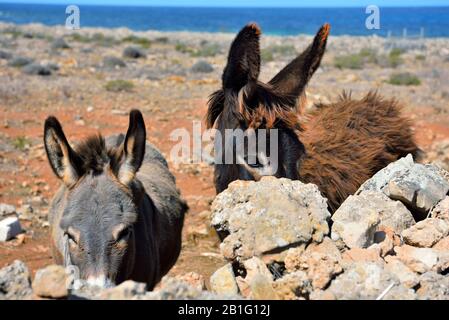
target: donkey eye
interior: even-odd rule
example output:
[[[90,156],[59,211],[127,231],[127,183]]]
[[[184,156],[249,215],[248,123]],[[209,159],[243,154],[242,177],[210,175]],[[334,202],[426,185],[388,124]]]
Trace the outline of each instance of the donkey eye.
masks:
[[[247,164],[252,168],[259,168],[264,166],[259,162],[257,155],[245,155],[244,159]]]
[[[72,234],[68,232],[65,232],[65,234],[67,237],[69,241],[70,242],[74,244],[78,244],[76,238],[75,240],[75,236]]]
[[[117,237],[117,242],[122,241],[127,241],[129,238],[132,231],[130,227],[126,228],[125,228],[121,231],[119,233]]]
[[[78,245],[79,239],[79,232],[73,228],[71,227],[70,227],[65,231],[64,235],[68,237],[67,238],[71,244],[72,243]]]

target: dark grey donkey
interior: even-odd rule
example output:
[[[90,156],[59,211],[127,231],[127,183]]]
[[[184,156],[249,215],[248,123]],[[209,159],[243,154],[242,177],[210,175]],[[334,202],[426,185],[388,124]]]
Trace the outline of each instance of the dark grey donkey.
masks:
[[[177,190],[174,177],[169,171],[166,161],[158,150],[146,141],[146,131],[142,114],[136,110],[130,112],[129,127],[126,135],[112,136],[106,140],[99,135],[90,137],[72,149],[63,132],[61,125],[55,117],[46,118],[44,133],[44,142],[48,158],[53,171],[64,182],[52,201],[50,212],[50,222],[52,226],[52,241],[53,253],[56,263],[78,267],[81,279],[100,286],[111,286],[129,279],[146,283],[151,290],[174,264],[179,256],[184,215],[188,208]]]

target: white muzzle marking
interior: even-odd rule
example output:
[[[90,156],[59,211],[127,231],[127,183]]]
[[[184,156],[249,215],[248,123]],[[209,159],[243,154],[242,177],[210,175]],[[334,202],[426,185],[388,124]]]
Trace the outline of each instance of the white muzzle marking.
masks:
[[[114,287],[114,283],[108,278],[104,275],[98,275],[100,276],[92,277],[94,276],[88,277],[87,282],[88,285],[93,286],[104,288]]]

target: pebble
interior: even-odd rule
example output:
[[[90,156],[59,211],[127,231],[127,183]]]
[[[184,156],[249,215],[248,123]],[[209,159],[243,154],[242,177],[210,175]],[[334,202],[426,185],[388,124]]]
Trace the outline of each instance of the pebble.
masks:
[[[22,232],[22,229],[18,218],[16,217],[8,217],[1,221],[0,222],[0,241],[7,241],[13,238]]]

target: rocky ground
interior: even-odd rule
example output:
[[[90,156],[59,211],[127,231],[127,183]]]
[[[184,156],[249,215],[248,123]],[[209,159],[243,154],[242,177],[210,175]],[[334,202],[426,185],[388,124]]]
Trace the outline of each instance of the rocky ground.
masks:
[[[236,184],[226,193],[229,198],[218,197],[211,208],[215,193],[212,183],[212,167],[207,164],[175,164],[168,159],[182,193],[191,209],[186,219],[181,257],[169,275],[168,286],[193,297],[191,287],[178,282],[187,281],[199,296],[204,288],[235,297],[261,298],[376,298],[392,285],[384,298],[447,298],[447,255],[447,199],[442,174],[431,167],[422,167],[402,161],[410,174],[431,181],[416,192],[407,174],[384,173],[382,183],[365,184],[357,195],[350,197],[334,216],[330,217],[314,187],[286,181],[264,181],[259,184]],[[127,113],[132,107],[142,110],[147,124],[148,138],[168,157],[171,148],[176,142],[168,139],[171,130],[183,127],[191,131],[193,120],[203,121],[208,95],[219,87],[228,47],[233,38],[231,34],[135,32],[124,29],[83,29],[73,33],[63,28],[37,25],[18,26],[0,23],[0,204],[4,241],[0,241],[0,268],[8,266],[0,272],[0,292],[15,292],[4,287],[17,285],[3,282],[12,274],[20,274],[17,293],[6,297],[46,296],[29,288],[37,270],[51,264],[47,216],[48,204],[59,183],[47,164],[42,142],[43,120],[52,113],[60,119],[69,138],[74,141],[100,130],[104,135],[125,131],[127,124]],[[345,89],[359,97],[370,89],[377,89],[385,96],[398,98],[404,106],[405,113],[412,118],[419,146],[426,152],[426,162],[433,162],[441,168],[449,169],[449,92],[447,88],[449,77],[449,39],[391,40],[375,37],[335,37],[331,35],[326,56],[308,88],[309,108],[313,108],[313,103],[332,101]],[[273,213],[279,221],[295,229],[274,228],[262,220],[254,225],[250,220],[236,221],[249,229],[222,230],[225,212],[234,206],[237,188],[260,190],[285,188],[297,200],[270,204]],[[266,36],[262,38],[262,56],[264,63],[261,78],[266,81],[310,42],[311,36],[280,37]],[[267,231],[257,247],[247,247],[257,234],[256,227]],[[141,286],[127,283],[134,289],[142,299],[148,295]],[[276,210],[277,206],[292,214],[287,216]],[[211,216],[223,243],[211,226]],[[308,207],[304,212],[293,209],[298,205]],[[66,292],[62,296],[78,296],[75,292]],[[296,220],[305,222],[299,225],[288,223]],[[18,224],[23,232],[16,234]],[[22,260],[26,266],[14,260]]]

